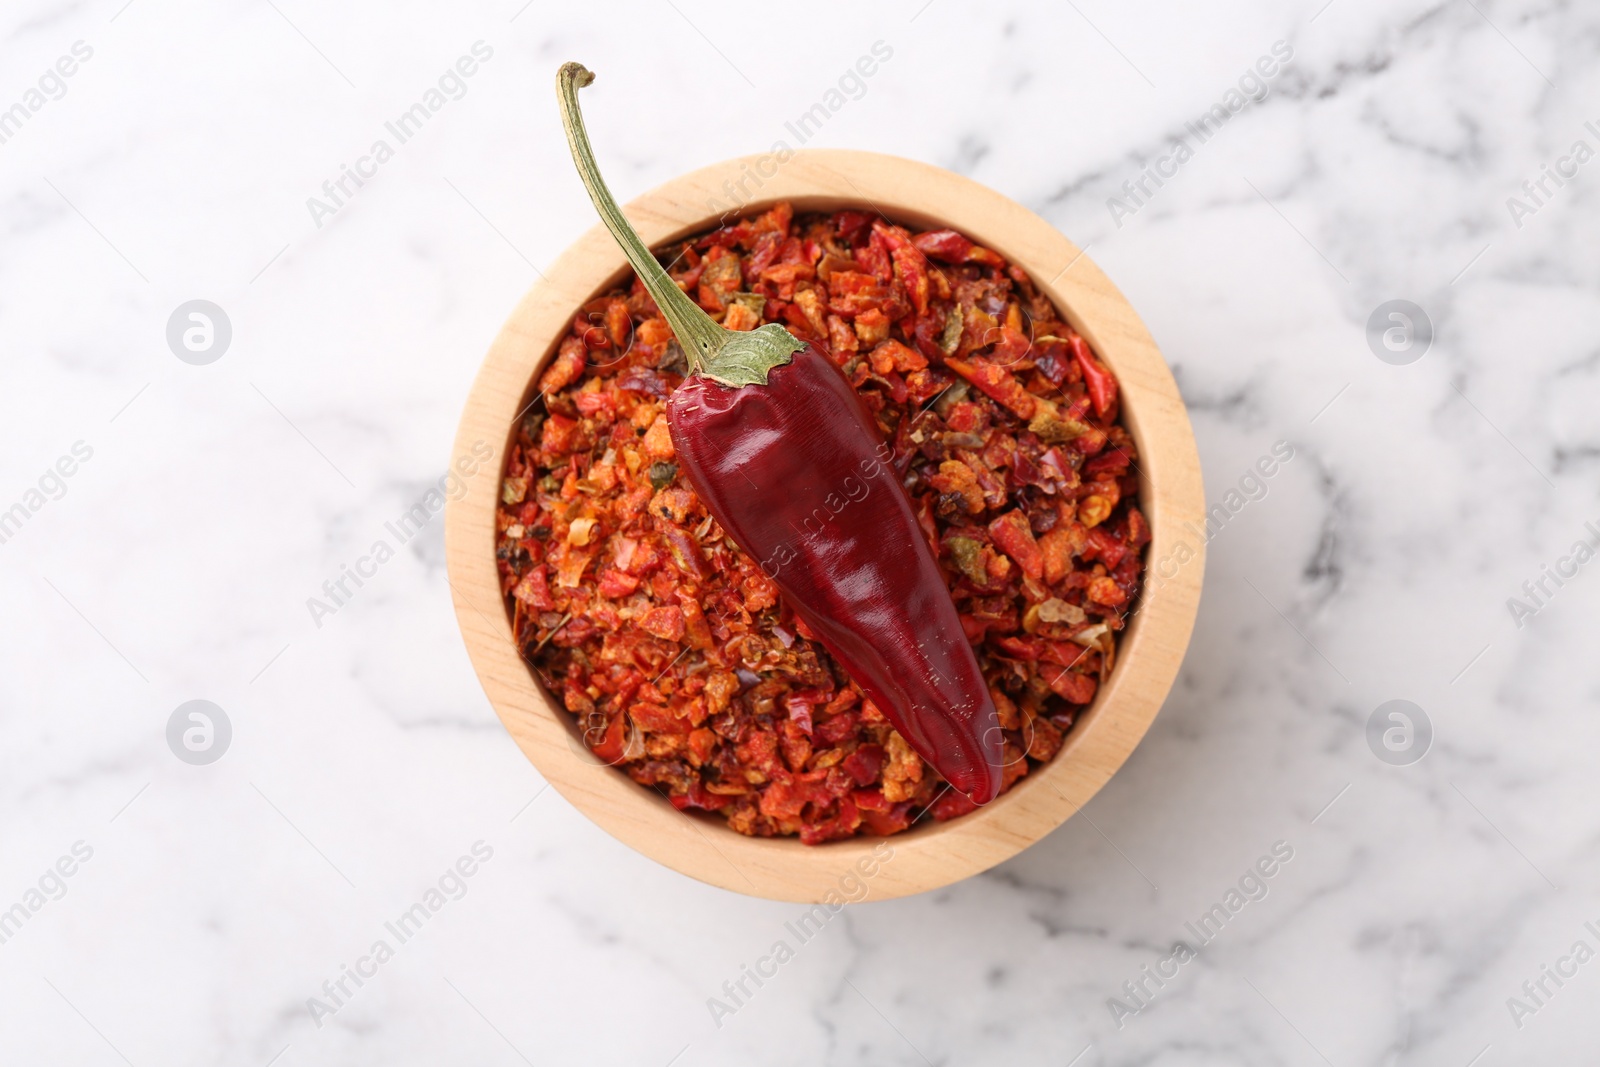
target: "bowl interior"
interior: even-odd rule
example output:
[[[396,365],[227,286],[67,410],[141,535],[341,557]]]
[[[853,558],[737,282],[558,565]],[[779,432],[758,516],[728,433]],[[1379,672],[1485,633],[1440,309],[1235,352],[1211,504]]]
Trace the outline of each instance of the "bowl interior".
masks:
[[[698,224],[690,224],[651,245],[657,251],[716,226],[722,217],[731,220],[763,212],[782,200],[791,203],[797,215],[806,212],[829,212],[847,209],[870,210],[893,223],[905,224],[920,230],[950,225],[947,221],[914,211],[897,211],[887,216],[860,200],[826,195],[751,200],[723,217],[712,216]],[[1054,760],[1068,759],[1082,734],[1105,705],[1101,692],[1085,711],[1079,715]],[[677,812],[664,797],[642,785],[638,787],[650,800],[683,817],[699,820],[709,831],[743,838],[726,826],[725,820],[697,811]],[[552,338],[529,381],[523,397],[523,408],[528,406],[537,398],[537,376],[553,358],[563,335]],[[578,303],[582,304],[615,289],[633,270],[625,262]],[[1029,773],[987,807],[996,810],[1027,788],[1041,787],[1042,777]],[[955,824],[926,820],[894,837],[899,841],[937,833]],[[1136,641],[1144,612],[1136,607],[1118,642],[1119,651]],[[589,753],[574,719],[563,715],[576,751],[599,767],[602,762]],[[1134,439],[1140,455],[1144,455],[1144,444],[1136,417],[1125,404],[1122,421]],[[1148,471],[1139,469],[1141,499],[1147,498],[1150,489]],[[502,451],[507,455],[515,432],[515,425],[509,425]],[[1057,307],[1077,329],[1078,324],[1068,308]],[[795,840],[796,847],[835,848],[842,842],[829,842],[819,846],[802,846]],[[993,250],[1014,262],[1005,248],[996,246]],[[542,684],[531,665],[528,669],[536,684]],[[1120,657],[1113,673],[1121,668]]]
[[[456,451],[485,434],[501,449],[494,486],[479,478],[447,516],[447,548],[458,613],[475,666],[501,718],[540,771],[570,800],[616,836],[684,873],[733,890],[784,899],[818,901],[887,845],[894,861],[874,863],[873,895],[895,896],[953,882],[1012,855],[1072,815],[1121,764],[1155,715],[1177,669],[1193,621],[1203,569],[1204,543],[1184,531],[1204,511],[1197,456],[1183,404],[1159,352],[1128,304],[1086,257],[1041,219],[991,190],[927,165],[865,153],[800,152],[750,200],[714,212],[704,195],[751,161],[734,160],[678,179],[624,208],[654,249],[787,200],[797,212],[862,208],[915,228],[952,227],[1023,268],[1116,373],[1123,390],[1122,421],[1139,450],[1140,503],[1153,531],[1139,603],[1118,641],[1116,665],[1094,701],[1067,733],[1061,751],[981,810],[943,824],[929,820],[889,839],[859,838],[808,847],[793,839],[756,839],[737,834],[716,816],[684,812],[589,753],[572,718],[517,651],[493,564],[495,499],[518,414],[537,398],[536,382],[580,304],[613,288],[631,271],[607,233],[597,225],[550,270],[562,283],[540,283],[518,308],[491,350],[463,418]],[[1155,564],[1181,542],[1190,550],[1174,577],[1151,583]]]

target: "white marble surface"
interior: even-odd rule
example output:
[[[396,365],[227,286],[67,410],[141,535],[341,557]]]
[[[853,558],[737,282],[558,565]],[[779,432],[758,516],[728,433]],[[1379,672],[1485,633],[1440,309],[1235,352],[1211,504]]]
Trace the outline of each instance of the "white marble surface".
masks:
[[[94,53],[0,148],[0,509],[19,501],[79,440],[94,453],[0,550],[0,905],[43,903],[0,948],[0,1064],[805,1064],[1502,1065],[1589,1060],[1600,963],[1588,962],[1517,1026],[1506,1003],[1600,920],[1593,624],[1600,578],[1583,569],[1519,629],[1505,604],[1599,519],[1597,161],[1517,226],[1505,202],[1600,120],[1600,10],[1577,2],[1358,0],[1139,5],[898,0],[884,5],[725,6],[695,0],[619,5],[356,3],[12,0],[0,16],[0,110],[82,40]],[[708,889],[630,853],[549,792],[499,727],[471,671],[454,624],[435,524],[318,629],[304,604],[442,472],[459,409],[482,353],[517,297],[594,216],[567,161],[550,84],[558,62],[576,57],[598,70],[590,127],[624,197],[709,161],[766,148],[879,39],[894,55],[811,142],[894,152],[958,169],[1036,209],[1089,250],[1140,310],[1174,366],[1191,408],[1213,502],[1279,439],[1297,455],[1214,539],[1197,635],[1167,707],[1132,760],[1080,817],[998,870],[934,894],[849,908],[719,1029],[706,1001],[772,945],[800,909]],[[1105,203],[1281,39],[1292,62],[1120,228]],[[478,840],[494,850],[466,888],[320,1028],[306,1004]],[[453,99],[320,229],[305,205],[478,40],[494,51]],[[1117,1027],[1107,1006],[1280,840],[1294,856],[1144,1010]],[[1381,764],[1363,737],[1369,713],[1394,697],[1422,705],[1435,728],[1432,750],[1412,767]],[[1367,349],[1367,316],[1394,297],[1425,307],[1439,337],[1421,361],[1391,367]],[[199,697],[225,708],[235,733],[219,763],[185,766],[163,741],[172,709]],[[211,299],[232,319],[232,347],[207,367],[180,363],[163,337],[174,307]],[[91,850],[54,901],[27,895],[78,841]]]

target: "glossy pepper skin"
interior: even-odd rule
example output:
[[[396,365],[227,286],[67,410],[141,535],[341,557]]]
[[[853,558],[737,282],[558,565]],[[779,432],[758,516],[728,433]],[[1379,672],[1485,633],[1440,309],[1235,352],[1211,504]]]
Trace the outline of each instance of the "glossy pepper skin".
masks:
[[[598,172],[576,96],[594,75],[580,64],[566,63],[557,73],[557,88],[564,126],[575,164],[597,211],[674,332],[692,373],[667,402],[668,427],[681,465],[706,507],[736,544],[763,564],[796,612],[912,747],[953,786],[981,805],[999,793],[1004,739],[995,707],[941,572],[871,418],[826,353],[771,323],[749,332],[726,330],[680,290],[628,221]]]
[[[759,561],[799,616],[918,753],[954,787],[981,805],[997,796],[1001,782],[1003,736],[992,699],[941,572],[872,420],[841,373],[818,347],[810,343],[768,374],[767,384],[732,387],[698,374],[687,379],[667,402],[667,420],[680,463],[709,511],[739,546]]]

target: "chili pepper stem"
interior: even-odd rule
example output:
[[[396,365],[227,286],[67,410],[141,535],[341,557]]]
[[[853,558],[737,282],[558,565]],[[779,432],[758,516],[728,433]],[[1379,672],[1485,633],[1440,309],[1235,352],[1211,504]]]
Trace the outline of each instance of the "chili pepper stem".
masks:
[[[603,181],[592,152],[577,100],[577,90],[593,82],[595,75],[580,64],[568,62],[559,69],[557,83],[563,123],[573,159],[598,214],[668,322],[684,350],[691,371],[733,386],[766,384],[768,371],[787,362],[805,345],[777,323],[749,332],[727,331],[689,298],[666,272],[630,224]]]

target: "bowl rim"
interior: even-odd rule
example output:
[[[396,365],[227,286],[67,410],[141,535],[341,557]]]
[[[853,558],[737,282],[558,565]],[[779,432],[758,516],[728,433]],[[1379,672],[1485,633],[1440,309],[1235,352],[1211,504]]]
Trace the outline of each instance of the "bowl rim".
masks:
[[[495,712],[529,761],[566,800],[612,836],[671,869],[724,889],[765,898],[837,906],[861,893],[884,899],[935,889],[977,874],[1019,853],[1074,815],[1129,757],[1157,715],[1181,665],[1197,611],[1205,562],[1204,494],[1196,442],[1177,385],[1157,346],[1130,304],[1085,253],[1036,214],[986,186],[927,163],[865,151],[812,149],[732,158],[677,177],[624,205],[626,214],[651,248],[788,200],[797,212],[863,205],[898,223],[954,228],[1023,269],[1118,376],[1123,398],[1122,421],[1140,449],[1141,509],[1152,529],[1140,606],[1119,640],[1116,666],[1055,757],[980,811],[885,838],[861,837],[809,847],[792,838],[751,838],[729,829],[720,817],[683,813],[621,772],[587,757],[570,714],[542,687],[516,647],[495,567],[495,511],[511,430],[578,307],[616,282],[629,268],[618,246],[598,222],[565,251],[524,295],[491,345],[465,402],[451,457],[466,489],[446,504],[447,572],[459,626],[475,671]],[[466,476],[468,466],[495,477]]]

